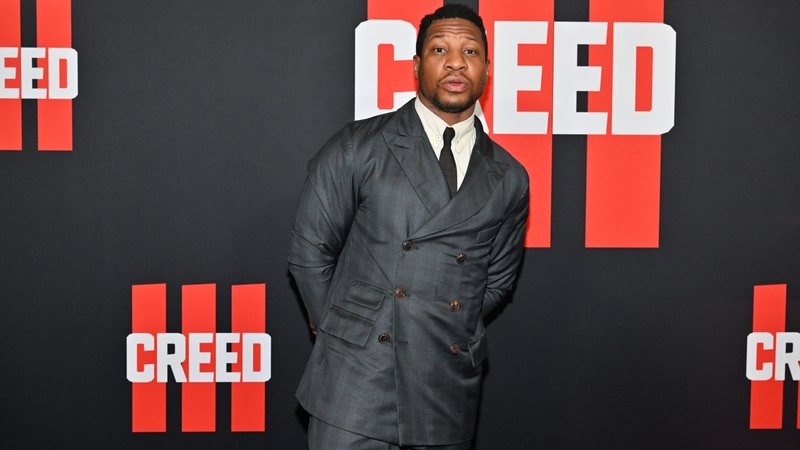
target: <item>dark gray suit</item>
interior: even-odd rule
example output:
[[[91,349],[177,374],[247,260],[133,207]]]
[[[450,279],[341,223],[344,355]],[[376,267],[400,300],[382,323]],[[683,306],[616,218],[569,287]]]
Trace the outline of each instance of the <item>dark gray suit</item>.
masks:
[[[398,111],[349,124],[328,141],[310,163],[293,231],[289,264],[310,318],[312,330],[320,330],[296,396],[309,413],[344,430],[403,445],[440,445],[466,441],[473,437],[483,365],[488,349],[482,318],[498,305],[512,287],[523,250],[523,238],[528,209],[528,177],[523,167],[485,134],[476,118],[477,137],[464,181],[452,198],[411,100]]]

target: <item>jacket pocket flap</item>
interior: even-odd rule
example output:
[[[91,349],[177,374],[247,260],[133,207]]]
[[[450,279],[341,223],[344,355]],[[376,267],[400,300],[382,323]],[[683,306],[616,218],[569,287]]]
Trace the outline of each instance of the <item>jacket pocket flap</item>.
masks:
[[[333,305],[327,314],[320,326],[321,330],[328,334],[344,340],[360,347],[365,346],[373,328],[374,321],[366,319]]]
[[[487,356],[488,348],[487,337],[485,331],[468,343],[468,347],[472,361],[473,367],[478,368],[485,360]]]
[[[378,288],[357,280],[353,280],[345,296],[349,302],[374,310],[379,309],[386,294],[384,290]]]

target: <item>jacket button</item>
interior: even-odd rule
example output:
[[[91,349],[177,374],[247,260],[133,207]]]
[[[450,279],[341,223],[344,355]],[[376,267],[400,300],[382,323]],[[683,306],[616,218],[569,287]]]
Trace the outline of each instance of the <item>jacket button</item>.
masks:
[[[453,343],[450,347],[450,349],[451,353],[456,354],[457,354],[460,352],[460,348],[458,344],[457,343]]]
[[[397,299],[401,299],[406,297],[407,295],[407,293],[405,289],[400,287],[394,290],[394,295]]]
[[[456,257],[456,262],[459,264],[464,264],[467,258],[465,254],[461,253],[459,253]]]
[[[315,337],[318,333],[318,329],[316,325],[312,323],[310,325],[310,330],[311,332]]]
[[[378,338],[379,343],[384,344],[388,343],[390,340],[390,335],[387,333],[382,333]]]
[[[413,241],[409,240],[407,240],[403,242],[402,245],[403,250],[407,252],[412,250],[414,245]]]
[[[461,307],[461,303],[457,298],[450,303],[450,307],[451,311],[455,312],[459,310]]]

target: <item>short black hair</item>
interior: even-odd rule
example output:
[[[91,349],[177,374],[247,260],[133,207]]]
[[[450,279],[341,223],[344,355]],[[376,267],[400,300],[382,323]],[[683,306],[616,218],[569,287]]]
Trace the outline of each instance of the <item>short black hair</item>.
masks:
[[[416,54],[422,57],[422,49],[428,29],[433,22],[444,19],[465,19],[475,24],[480,31],[484,46],[484,52],[485,59],[488,58],[488,42],[484,25],[480,16],[468,6],[460,4],[446,4],[435,11],[431,14],[424,16],[420,24],[416,44]]]

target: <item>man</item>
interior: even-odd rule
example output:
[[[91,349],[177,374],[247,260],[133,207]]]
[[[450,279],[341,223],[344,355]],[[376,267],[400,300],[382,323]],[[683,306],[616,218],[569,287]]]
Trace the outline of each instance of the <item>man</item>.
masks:
[[[528,177],[523,167],[485,135],[473,112],[488,77],[487,41],[481,18],[466,6],[446,5],[421,20],[413,69],[418,82],[417,98],[393,113],[351,123],[338,132],[310,162],[293,231],[289,266],[304,302],[316,341],[296,396],[311,416],[308,435],[310,449],[369,449],[406,448],[469,449],[474,432],[483,367],[487,352],[483,319],[511,289],[523,250],[523,238],[528,209]]]

